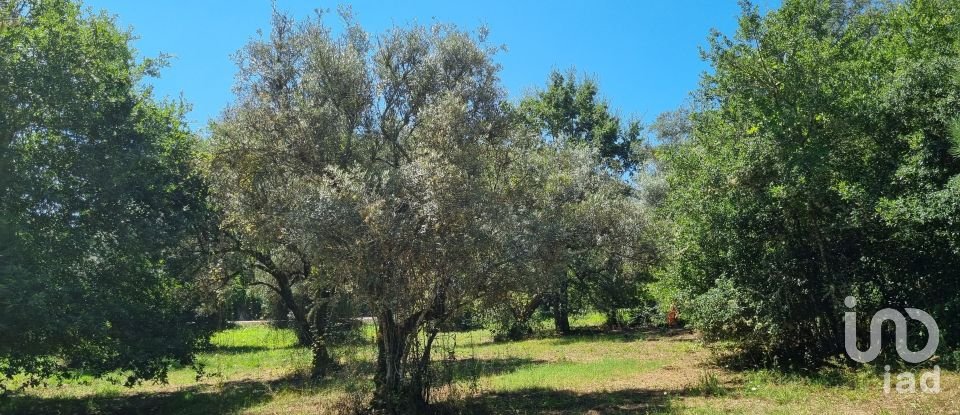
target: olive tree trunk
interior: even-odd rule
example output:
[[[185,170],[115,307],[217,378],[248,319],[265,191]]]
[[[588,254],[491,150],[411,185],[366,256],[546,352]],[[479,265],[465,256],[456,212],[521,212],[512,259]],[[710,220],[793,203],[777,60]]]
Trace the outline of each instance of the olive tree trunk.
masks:
[[[414,321],[397,322],[390,311],[378,313],[378,330],[377,339],[378,353],[375,377],[375,389],[372,404],[373,409],[379,413],[393,415],[426,413],[428,406],[428,383],[427,372],[429,368],[429,341],[425,344],[423,350],[410,351],[417,341],[416,325]]]
[[[312,351],[311,378],[318,379],[324,377],[337,366],[329,351],[327,340],[327,329],[329,326],[331,316],[330,311],[330,302],[331,293],[325,292],[313,307],[310,313],[310,320],[312,323],[312,342],[311,347]]]
[[[312,308],[309,313],[305,310],[304,306],[297,302],[292,290],[290,276],[284,272],[279,271],[271,273],[277,283],[277,292],[284,304],[294,317],[294,330],[297,336],[299,345],[311,348],[312,352],[311,373],[312,378],[321,378],[327,375],[334,366],[334,362],[330,354],[326,341],[326,330],[329,320],[329,307],[328,303],[329,293],[325,293]]]

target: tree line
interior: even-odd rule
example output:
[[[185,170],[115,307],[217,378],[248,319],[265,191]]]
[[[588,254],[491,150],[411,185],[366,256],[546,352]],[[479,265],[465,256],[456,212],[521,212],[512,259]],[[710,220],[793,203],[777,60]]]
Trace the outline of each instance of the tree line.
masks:
[[[433,381],[431,353],[440,332],[484,325],[503,341],[525,337],[540,318],[549,318],[560,335],[571,333],[570,314],[590,308],[605,314],[608,328],[662,324],[671,308],[708,340],[732,340],[758,362],[803,369],[836,362],[842,352],[843,298],[854,294],[862,307],[916,307],[929,311],[940,324],[946,360],[958,343],[955,312],[960,251],[960,75],[958,63],[960,3],[950,0],[901,2],[793,0],[766,14],[746,3],[735,35],[713,34],[703,55],[711,67],[685,107],[662,115],[648,127],[622,117],[602,99],[597,82],[572,71],[551,73],[544,87],[512,102],[501,85],[496,55],[503,49],[486,41],[486,30],[466,31],[451,25],[401,26],[376,35],[364,31],[345,7],[338,12],[344,29],[332,30],[325,13],[301,21],[275,11],[270,30],[238,50],[235,98],[201,137],[184,123],[185,104],[156,99],[146,82],[165,62],[138,57],[110,15],[85,12],[77,1],[17,0],[0,2],[0,337],[0,367],[7,380],[28,379],[22,386],[38,385],[54,375],[126,373],[128,383],[164,378],[171,363],[190,364],[239,296],[271,304],[289,319],[300,343],[313,351],[312,377],[336,376],[332,345],[348,344],[354,316],[374,316],[377,354],[371,407],[389,414],[425,411]]]

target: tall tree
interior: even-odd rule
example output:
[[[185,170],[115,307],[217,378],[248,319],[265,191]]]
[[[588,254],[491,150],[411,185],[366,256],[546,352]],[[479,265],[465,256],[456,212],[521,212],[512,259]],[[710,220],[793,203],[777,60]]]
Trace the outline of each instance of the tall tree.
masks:
[[[546,88],[522,99],[518,109],[523,118],[527,123],[550,139],[568,143],[584,143],[598,150],[599,156],[611,167],[620,171],[630,171],[644,161],[645,151],[641,134],[642,130],[639,122],[635,120],[624,121],[612,111],[608,104],[599,94],[599,87],[596,81],[590,78],[578,80],[575,72],[571,70],[565,74],[557,71],[551,73]]]
[[[32,382],[76,370],[98,375],[118,369],[129,371],[129,381],[164,378],[169,363],[191,361],[195,345],[208,333],[197,315],[191,288],[208,216],[205,185],[194,169],[195,140],[182,121],[182,106],[156,102],[140,83],[144,75],[154,74],[158,66],[151,60],[138,60],[129,44],[132,35],[118,30],[113,20],[105,15],[87,15],[75,2],[20,0],[0,3],[5,18],[0,26],[0,222],[0,369],[7,378],[24,373]]]
[[[597,83],[589,78],[579,80],[572,70],[566,73],[552,72],[546,88],[522,99],[518,111],[525,123],[558,148],[583,146],[594,151],[594,159],[588,165],[624,175],[631,173],[645,161],[646,152],[639,122],[631,120],[625,123],[610,109],[608,103],[600,97]],[[598,196],[597,191],[607,191],[606,195],[614,199],[628,200],[633,189],[624,181],[616,191],[603,190],[599,187],[590,188],[585,177],[578,177],[572,184],[586,186],[577,190],[572,189],[549,196],[558,214],[565,209],[564,219],[557,222],[568,224],[567,237],[556,242],[565,247],[566,253],[559,265],[551,270],[553,274],[548,285],[552,291],[542,299],[550,305],[558,333],[570,332],[571,292],[578,285],[583,295],[599,301],[601,308],[613,303],[624,304],[624,301],[605,301],[626,299],[636,290],[609,286],[602,281],[632,279],[621,266],[623,257],[595,243],[604,237],[580,230],[587,222],[578,210],[589,204],[591,199]],[[560,176],[571,173],[570,169],[557,172]],[[603,217],[597,211],[595,218]],[[630,246],[625,240],[622,246]],[[612,182],[606,185],[617,187]],[[615,226],[605,229],[613,231]]]
[[[329,167],[352,165],[358,161],[349,132],[361,127],[370,92],[365,80],[366,70],[360,37],[342,43],[332,40],[326,28],[319,26],[298,27],[289,16],[274,11],[272,28],[268,37],[251,41],[237,55],[239,72],[235,89],[238,99],[212,127],[210,168],[214,199],[223,213],[221,228],[223,242],[218,267],[226,278],[246,277],[246,284],[263,286],[275,293],[292,316],[300,344],[313,348],[313,376],[323,376],[333,363],[326,342],[330,320],[329,307],[336,290],[323,261],[309,251],[302,240],[296,238],[284,216],[290,214],[295,196],[313,180],[323,177]]]
[[[534,131],[531,147],[519,156],[507,172],[509,185],[502,190],[510,204],[523,207],[525,219],[536,231],[528,242],[535,250],[529,259],[520,266],[512,269],[501,290],[489,298],[484,308],[494,311],[496,337],[518,339],[531,332],[531,316],[542,306],[552,306],[556,320],[566,321],[571,302],[584,302],[612,317],[611,322],[615,324],[617,309],[634,307],[640,293],[640,283],[649,275],[647,271],[657,255],[654,218],[645,201],[633,196],[634,192],[618,173],[607,168],[598,156],[598,150],[585,143],[563,143],[547,140]],[[559,284],[566,285],[570,296],[558,301]],[[569,308],[558,311],[558,305]]]
[[[338,38],[318,19],[299,23],[278,14],[270,39],[252,42],[242,53],[238,100],[214,127],[214,172],[218,198],[228,217],[227,226],[255,251],[311,264],[298,278],[343,292],[362,302],[378,319],[375,407],[393,414],[423,411],[430,393],[430,351],[441,326],[461,308],[497,288],[503,266],[521,260],[528,247],[513,236],[525,226],[512,216],[498,189],[504,176],[501,172],[511,161],[511,128],[492,55],[498,48],[483,45],[483,39],[449,26],[396,28],[372,40],[343,12],[347,30]]]
[[[947,344],[957,344],[955,313],[948,311],[956,307],[957,227],[949,218],[960,206],[957,189],[960,161],[949,153],[952,123],[960,113],[957,32],[960,9],[955,1],[849,2],[794,0],[764,16],[747,3],[734,38],[717,35],[706,55],[714,70],[704,78],[692,119],[692,129],[663,150],[670,191],[667,207],[678,229],[671,275],[689,306],[687,315],[710,336],[738,340],[761,357],[784,364],[812,365],[843,352],[842,314],[846,295],[856,295],[862,308],[916,307],[931,311],[945,329]]]

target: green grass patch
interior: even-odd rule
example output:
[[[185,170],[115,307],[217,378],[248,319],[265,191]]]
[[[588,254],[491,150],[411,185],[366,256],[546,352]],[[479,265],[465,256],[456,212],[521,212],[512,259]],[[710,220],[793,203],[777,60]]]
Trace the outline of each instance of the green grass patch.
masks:
[[[487,413],[616,414],[649,413],[684,414],[807,414],[865,412],[874,413],[933,413],[957,399],[956,386],[960,381],[955,373],[943,371],[945,392],[938,396],[921,396],[896,402],[883,397],[879,390],[881,378],[871,370],[832,369],[802,376],[767,370],[733,372],[713,365],[709,351],[691,333],[671,331],[596,333],[560,337],[544,334],[528,340],[498,343],[486,329],[442,334],[437,338],[433,355],[438,369],[450,377],[438,385],[437,399],[444,405],[463,409],[486,408]],[[0,414],[115,414],[138,413],[201,414],[238,413],[249,414],[310,413],[329,414],[369,400],[376,349],[372,343],[374,328],[369,324],[362,329],[366,344],[335,347],[333,351],[343,367],[331,378],[316,383],[305,378],[310,362],[309,349],[298,346],[293,331],[265,326],[245,326],[222,331],[211,338],[212,348],[197,357],[207,373],[200,380],[189,366],[171,370],[168,384],[145,383],[130,389],[110,381],[86,376],[28,391],[0,402]],[[443,387],[459,392],[444,395]]]
[[[484,381],[490,389],[498,391],[513,391],[532,388],[561,389],[579,389],[599,387],[611,381],[620,380],[635,375],[651,372],[662,367],[664,363],[660,361],[640,361],[632,359],[618,359],[605,358],[592,362],[567,362],[535,363],[521,366],[509,373],[492,376]]]
[[[220,352],[233,350],[237,351],[292,348],[297,346],[297,338],[292,330],[276,328],[266,325],[252,325],[228,329],[215,333],[210,340],[212,345]]]
[[[592,311],[591,311],[571,316],[570,321],[571,327],[577,328],[596,327],[602,326],[606,321],[606,316],[600,312]]]

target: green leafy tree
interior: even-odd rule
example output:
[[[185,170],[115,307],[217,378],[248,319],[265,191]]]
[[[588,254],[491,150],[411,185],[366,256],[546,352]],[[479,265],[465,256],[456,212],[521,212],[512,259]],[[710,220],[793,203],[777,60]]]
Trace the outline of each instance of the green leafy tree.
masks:
[[[608,165],[616,170],[627,171],[634,169],[644,161],[645,152],[641,134],[642,129],[638,121],[632,120],[625,122],[609,108],[609,104],[599,96],[599,86],[593,79],[587,78],[579,81],[574,71],[570,70],[565,74],[555,71],[551,73],[546,89],[537,92],[521,100],[518,110],[524,120],[531,126],[550,139],[568,143],[584,143],[598,150],[598,154]]]
[[[585,165],[570,166],[564,163],[543,167],[556,171],[552,173],[563,187],[554,188],[554,193],[541,195],[548,205],[540,208],[554,211],[555,224],[567,224],[562,237],[554,243],[564,248],[564,255],[554,258],[555,268],[542,271],[550,274],[549,283],[537,285],[549,287],[550,292],[531,296],[532,301],[548,303],[559,333],[570,332],[569,314],[576,309],[571,300],[571,292],[577,292],[593,306],[614,317],[617,309],[634,305],[644,266],[632,271],[624,253],[644,244],[645,231],[615,236],[625,222],[619,222],[644,209],[640,200],[634,197],[635,189],[626,180],[618,180],[617,173],[626,177],[644,163],[647,153],[639,123],[635,121],[624,123],[599,96],[598,84],[590,78],[580,81],[572,70],[566,74],[552,72],[546,89],[522,99],[518,109],[521,119],[557,151],[564,152],[564,147],[593,149],[594,153]],[[606,184],[576,172],[586,166],[607,171],[593,176],[605,175]],[[603,211],[612,207],[603,203],[627,203],[616,207],[622,212]],[[618,240],[623,252],[618,252],[617,243],[609,244],[600,241]],[[642,263],[648,263],[650,257],[644,253]],[[611,215],[622,214],[619,219]],[[613,317],[609,323],[617,323]]]
[[[558,287],[561,283],[571,285],[576,276],[570,275],[573,264],[571,258],[583,256],[583,252],[599,248],[603,241],[609,241],[615,246],[627,246],[610,237],[611,226],[616,226],[609,214],[623,205],[615,206],[621,197],[607,198],[611,193],[622,197],[623,185],[615,174],[605,169],[599,161],[595,150],[584,144],[567,146],[546,141],[538,133],[531,133],[525,150],[518,156],[506,172],[508,184],[502,191],[511,204],[524,208],[523,218],[537,231],[530,234],[529,246],[534,249],[531,258],[521,265],[510,269],[511,274],[502,290],[487,298],[481,307],[493,313],[493,328],[497,338],[517,340],[532,332],[532,318],[537,310],[550,304],[556,312]],[[570,298],[566,297],[562,307],[570,307]],[[632,208],[622,211],[636,213]]]
[[[794,0],[765,15],[746,3],[737,34],[731,38],[716,34],[706,55],[714,70],[704,76],[687,129],[682,121],[660,155],[667,172],[670,192],[665,208],[676,226],[673,260],[668,273],[686,307],[686,314],[711,337],[738,340],[758,357],[785,365],[810,366],[843,353],[843,298],[857,295],[861,309],[916,307],[932,312],[945,332],[946,344],[957,345],[956,270],[960,262],[955,215],[960,204],[957,194],[958,159],[951,153],[951,125],[960,113],[957,36],[958,4],[952,1],[914,1],[889,3]]]
[[[194,168],[195,140],[182,122],[183,106],[156,102],[140,83],[144,75],[155,74],[156,62],[138,59],[129,45],[131,34],[118,30],[111,17],[85,14],[74,1],[24,1],[0,2],[0,120],[0,317],[0,371],[8,378],[23,373],[33,385],[47,376],[81,372],[99,375],[119,369],[129,375],[128,384],[141,379],[163,379],[170,362],[190,363],[195,347],[208,332],[195,312],[196,302],[191,293],[207,218],[205,184]]]

